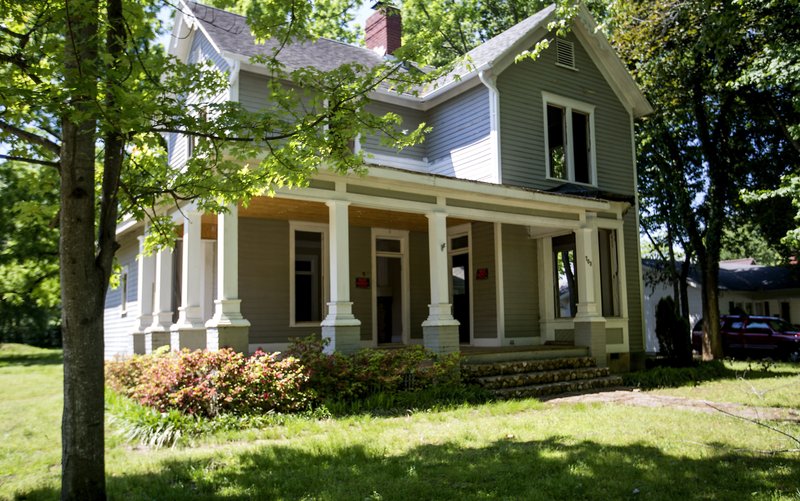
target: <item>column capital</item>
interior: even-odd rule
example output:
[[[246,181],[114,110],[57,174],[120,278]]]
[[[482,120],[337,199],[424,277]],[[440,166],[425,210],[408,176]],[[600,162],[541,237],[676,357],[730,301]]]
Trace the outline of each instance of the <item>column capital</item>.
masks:
[[[337,199],[330,199],[325,202],[325,203],[328,207],[333,208],[338,206],[339,207],[347,207],[351,205],[351,203],[349,200]]]

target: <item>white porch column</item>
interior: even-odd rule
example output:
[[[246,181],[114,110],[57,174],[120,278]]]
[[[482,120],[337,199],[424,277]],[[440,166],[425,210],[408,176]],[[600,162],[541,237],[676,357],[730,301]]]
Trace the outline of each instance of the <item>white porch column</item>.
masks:
[[[173,262],[172,249],[163,248],[155,256],[155,286],[154,290],[152,324],[145,331],[145,352],[149,353],[162,346],[170,346],[170,336],[169,332],[172,321],[172,292]]]
[[[137,319],[138,324],[135,330],[132,334],[133,340],[133,353],[138,354],[143,354],[146,352],[145,345],[145,330],[153,324],[153,292],[155,276],[155,255],[145,255],[144,244],[147,234],[147,228],[144,235],[138,237],[139,243],[139,252],[137,257],[138,265],[137,281],[138,285],[137,296],[139,307],[139,315]]]
[[[193,350],[206,348],[205,335],[205,328],[201,314],[200,299],[203,280],[202,246],[201,237],[201,213],[190,208],[184,210],[183,239],[182,243],[181,302],[177,323],[171,326],[171,349],[178,350],[186,348]]]
[[[228,207],[228,212],[218,214],[217,249],[217,291],[214,315],[206,324],[207,330],[207,346],[209,350],[217,350],[222,347],[229,347],[236,351],[249,354],[249,332],[250,322],[243,318],[240,308],[241,302],[238,291],[238,206],[234,204]]]
[[[431,301],[429,305],[429,317],[422,323],[424,346],[437,353],[447,353],[459,351],[459,323],[452,315],[452,306],[449,299],[449,282],[451,273],[448,263],[447,234],[446,221],[446,212],[433,212],[426,215],[428,219],[428,229]]]
[[[355,318],[352,312],[352,304],[350,300],[349,241],[349,202],[340,200],[331,200],[325,203],[329,206],[329,253],[330,301],[328,305],[328,314],[321,324],[322,337],[331,341],[326,348],[326,352],[338,351],[345,353],[354,352],[360,348],[360,338],[361,322]]]
[[[598,365],[603,367],[607,366],[605,320],[601,314],[599,289],[600,271],[599,244],[595,214],[589,213],[586,217],[586,223],[582,228],[575,230],[576,256],[576,266],[578,286],[578,296],[577,313],[575,319],[575,345],[580,346],[585,346],[589,348],[591,356],[595,358]]]

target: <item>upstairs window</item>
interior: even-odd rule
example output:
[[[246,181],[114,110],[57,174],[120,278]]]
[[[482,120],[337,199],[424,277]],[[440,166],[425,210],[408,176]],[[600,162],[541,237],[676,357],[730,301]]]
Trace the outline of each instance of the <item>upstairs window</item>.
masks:
[[[596,184],[594,153],[594,145],[593,120],[594,107],[566,99],[544,94],[545,122],[545,137],[547,174],[549,178],[592,185]]]

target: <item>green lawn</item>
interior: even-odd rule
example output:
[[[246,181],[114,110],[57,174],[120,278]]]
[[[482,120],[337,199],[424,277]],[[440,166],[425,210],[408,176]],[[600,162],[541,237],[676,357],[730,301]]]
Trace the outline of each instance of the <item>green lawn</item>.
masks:
[[[216,434],[173,449],[148,450],[125,442],[109,428],[107,457],[108,487],[111,499],[404,499],[800,499],[800,453],[763,454],[756,451],[796,448],[790,439],[764,428],[719,414],[608,405],[548,405],[530,399],[417,413],[392,418],[363,416],[325,420],[291,419],[281,426]],[[26,350],[26,359],[0,348],[0,498],[52,499],[57,496],[59,467],[60,366],[54,352]],[[784,430],[800,437],[799,425],[781,425]]]
[[[720,381],[706,382],[700,385],[658,390],[653,393],[666,395],[708,400],[712,401],[737,403],[752,406],[782,407],[800,409],[800,364],[778,363],[770,367],[768,371],[762,371],[760,363],[736,362],[726,362],[726,367],[733,372],[733,377]]]

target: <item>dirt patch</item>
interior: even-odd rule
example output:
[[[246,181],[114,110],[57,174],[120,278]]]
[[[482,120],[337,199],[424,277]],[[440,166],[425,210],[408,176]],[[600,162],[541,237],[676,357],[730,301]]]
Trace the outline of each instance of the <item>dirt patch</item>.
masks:
[[[800,410],[794,409],[767,407],[756,407],[730,403],[713,402],[705,400],[651,394],[637,390],[621,389],[616,390],[566,395],[546,400],[551,404],[590,403],[605,403],[657,408],[664,407],[698,412],[713,413],[722,412],[749,419],[800,422]]]

